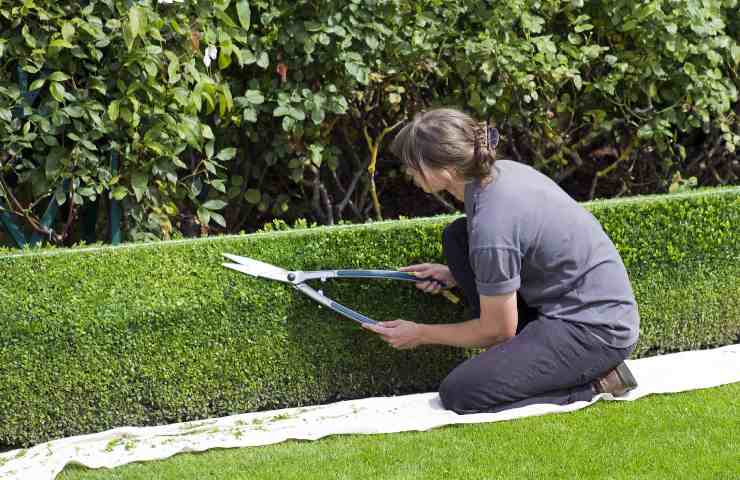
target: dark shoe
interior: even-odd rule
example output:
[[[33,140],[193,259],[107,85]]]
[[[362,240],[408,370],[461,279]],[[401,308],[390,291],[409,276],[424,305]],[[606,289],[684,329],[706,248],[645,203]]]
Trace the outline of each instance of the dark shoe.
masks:
[[[637,382],[626,364],[623,362],[615,368],[596,380],[592,383],[594,390],[597,394],[604,393],[608,393],[616,397],[622,396],[637,386]]]

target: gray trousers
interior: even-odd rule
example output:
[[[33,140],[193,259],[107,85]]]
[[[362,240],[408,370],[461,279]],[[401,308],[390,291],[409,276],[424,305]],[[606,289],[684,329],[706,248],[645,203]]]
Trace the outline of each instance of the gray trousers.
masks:
[[[439,394],[444,407],[460,414],[486,412],[495,412],[537,403],[557,404],[562,405],[578,401],[589,401],[595,395],[591,387],[591,382],[615,367],[630,355],[634,347],[618,348],[608,346],[592,335],[597,329],[593,326],[543,317],[518,298],[519,317],[516,336],[502,343],[494,346],[457,366],[440,384]],[[452,274],[465,295],[473,318],[480,317],[480,304],[473,270],[469,262],[466,218],[460,218],[446,227],[443,237],[444,253]]]

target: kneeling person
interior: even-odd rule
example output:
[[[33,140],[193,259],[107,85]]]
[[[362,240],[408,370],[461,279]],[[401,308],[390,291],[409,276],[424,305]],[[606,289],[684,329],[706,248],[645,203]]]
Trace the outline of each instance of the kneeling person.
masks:
[[[471,306],[474,318],[460,323],[434,325],[398,320],[367,326],[395,348],[404,349],[429,344],[487,348],[483,353],[460,364],[442,382],[439,392],[444,407],[459,413],[493,412],[535,403],[565,404],[590,400],[598,393],[624,394],[637,385],[624,361],[634,349],[639,333],[639,313],[626,270],[617,250],[596,219],[549,178],[527,165],[507,160],[495,160],[496,132],[459,111],[439,108],[416,116],[396,137],[390,149],[401,158],[413,181],[428,193],[447,191],[464,203],[466,216],[450,224],[444,231],[443,246],[448,265],[430,264],[411,265],[400,270],[434,278],[450,286],[459,286]],[[434,281],[416,284],[424,291],[437,294],[439,287]]]

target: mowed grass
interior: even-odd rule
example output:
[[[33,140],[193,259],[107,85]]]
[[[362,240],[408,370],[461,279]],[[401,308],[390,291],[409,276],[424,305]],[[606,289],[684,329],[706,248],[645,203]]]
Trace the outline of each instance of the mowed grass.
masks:
[[[127,465],[111,470],[89,470],[79,466],[68,466],[58,478],[62,480],[289,479],[453,479],[530,478],[695,479],[740,479],[740,382],[720,387],[678,394],[650,396],[634,402],[601,402],[576,412],[485,424],[447,426],[430,431],[375,435],[332,436],[315,442],[291,441],[269,446],[213,450],[197,454],[181,454],[165,460]]]

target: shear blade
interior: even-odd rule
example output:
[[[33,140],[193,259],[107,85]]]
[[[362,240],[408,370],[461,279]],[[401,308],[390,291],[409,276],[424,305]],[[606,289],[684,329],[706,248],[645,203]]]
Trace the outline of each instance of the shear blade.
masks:
[[[223,254],[226,258],[238,263],[224,263],[223,266],[252,276],[270,279],[290,283],[288,279],[288,271],[270,264],[245,257],[228,254]]]

